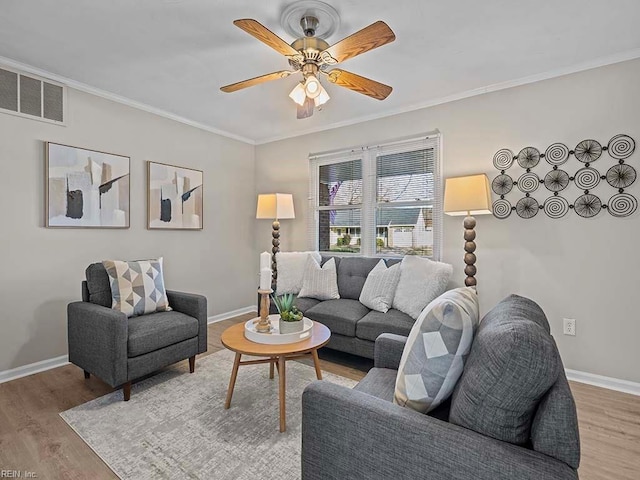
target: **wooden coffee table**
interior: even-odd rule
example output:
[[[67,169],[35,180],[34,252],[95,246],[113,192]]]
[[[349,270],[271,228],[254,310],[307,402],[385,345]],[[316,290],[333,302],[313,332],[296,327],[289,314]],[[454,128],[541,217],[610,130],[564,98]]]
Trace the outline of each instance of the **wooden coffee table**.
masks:
[[[221,340],[223,345],[228,349],[235,352],[235,357],[225,403],[225,410],[230,406],[239,366],[269,363],[270,367],[269,378],[274,379],[274,365],[278,368],[279,383],[280,432],[286,431],[285,404],[286,377],[285,368],[285,361],[312,355],[317,378],[321,380],[322,376],[318,358],[317,349],[327,344],[330,338],[330,330],[325,326],[317,322],[313,322],[312,335],[308,339],[298,342],[288,344],[272,345],[256,343],[244,338],[244,322],[227,328],[222,334]],[[242,355],[265,357],[257,360],[241,361]]]

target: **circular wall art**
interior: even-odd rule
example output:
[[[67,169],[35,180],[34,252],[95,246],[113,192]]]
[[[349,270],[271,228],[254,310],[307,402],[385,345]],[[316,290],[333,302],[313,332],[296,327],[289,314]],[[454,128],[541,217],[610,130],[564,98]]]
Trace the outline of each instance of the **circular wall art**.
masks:
[[[526,172],[519,177],[517,183],[518,188],[524,193],[529,193],[533,192],[539,188],[540,182],[538,175],[532,172]]]
[[[539,207],[538,201],[531,197],[524,197],[519,200],[516,205],[516,212],[520,217],[525,219],[529,219],[533,217],[538,213]]]
[[[599,184],[600,180],[600,173],[596,169],[589,167],[584,167],[577,171],[574,177],[575,185],[579,188],[583,190],[590,190],[594,188]]]
[[[615,159],[622,160],[627,158],[632,155],[635,149],[635,141],[630,136],[623,134],[619,134],[612,137],[607,146],[607,150],[610,156]]]
[[[606,179],[609,184],[610,185],[615,188],[627,188],[635,182],[637,174],[634,168],[627,164],[616,164],[609,169],[606,174]]]
[[[557,169],[558,170],[553,170],[548,173],[547,174],[544,179],[544,184],[547,189],[553,192],[558,192],[563,190],[569,185],[570,179],[569,174],[563,170]]]
[[[574,204],[574,209],[576,213],[580,216],[585,218],[589,218],[593,217],[598,214],[602,207],[601,200],[596,196],[592,194],[584,194],[577,198]]]
[[[498,170],[504,170],[509,169],[512,165],[514,161],[514,156],[513,152],[509,149],[504,148],[495,153],[493,159],[493,163],[494,167]]]
[[[547,215],[549,217],[553,219],[558,219],[564,216],[568,213],[569,209],[569,205],[568,201],[564,198],[560,196],[551,196],[545,200],[543,205],[544,211]]]
[[[593,162],[600,158],[602,151],[602,147],[600,143],[595,140],[589,139],[581,141],[575,148],[574,153],[575,156],[580,162],[587,163]]]
[[[551,165],[562,165],[568,160],[569,156],[569,148],[565,144],[561,143],[554,143],[547,148],[545,152],[545,160]]]
[[[638,206],[637,200],[633,195],[626,193],[619,193],[612,196],[609,200],[607,209],[612,216],[619,217],[625,217],[634,213]]]
[[[493,204],[493,213],[496,218],[501,219],[505,219],[510,216],[512,209],[511,204],[507,200],[503,199],[497,199]]]
[[[505,174],[501,174],[496,177],[492,182],[492,191],[498,195],[506,195],[512,190],[513,186],[513,180],[510,176]]]
[[[534,147],[524,147],[519,153],[517,159],[518,163],[521,167],[526,169],[535,167],[539,162],[540,158],[540,154],[539,150]]]

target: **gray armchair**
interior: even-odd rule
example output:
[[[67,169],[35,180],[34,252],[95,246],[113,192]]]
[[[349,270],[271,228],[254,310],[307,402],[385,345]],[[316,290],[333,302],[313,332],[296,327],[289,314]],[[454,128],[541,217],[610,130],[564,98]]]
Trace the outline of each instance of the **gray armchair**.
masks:
[[[449,422],[449,405],[443,405],[427,415],[393,404],[397,371],[407,337],[383,333],[376,341],[374,367],[353,390],[326,382],[314,382],[305,389],[302,398],[302,480],[334,480],[417,479],[440,480],[448,479],[525,480],[550,480],[577,479],[580,454],[578,430],[575,407],[564,372],[560,372],[553,385],[534,407],[529,443],[521,445],[506,442]],[[482,347],[476,348],[477,336],[466,364],[477,361],[487,362],[486,358],[480,358]],[[450,405],[456,404],[456,393],[464,396],[459,387],[469,370],[465,370]],[[499,388],[510,388],[510,378],[503,378]],[[492,320],[489,313],[483,322],[487,331]],[[492,414],[482,414],[482,420],[491,420]],[[523,352],[516,349],[513,353],[517,356]]]
[[[155,313],[127,319],[125,314],[111,309],[111,291],[108,276],[102,264],[96,263],[89,266],[86,271],[87,280],[82,282],[82,301],[70,303],[68,307],[68,339],[69,361],[83,369],[86,379],[93,373],[114,388],[122,385],[124,401],[129,401],[132,381],[142,377],[168,365],[188,358],[191,374],[195,368],[195,355],[207,351],[207,301],[204,296],[172,291],[166,291],[172,311]]]

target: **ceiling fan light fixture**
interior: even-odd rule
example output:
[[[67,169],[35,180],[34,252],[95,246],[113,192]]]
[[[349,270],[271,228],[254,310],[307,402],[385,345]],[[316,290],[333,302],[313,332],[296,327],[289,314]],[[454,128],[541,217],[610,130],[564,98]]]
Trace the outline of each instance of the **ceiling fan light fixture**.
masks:
[[[304,87],[302,83],[297,83],[293,90],[290,92],[289,96],[297,105],[303,106],[305,102],[307,95]]]
[[[320,106],[325,104],[329,99],[330,101],[330,97],[327,91],[320,84],[320,92],[318,96],[317,96],[313,99],[316,107],[320,107]]]
[[[304,85],[304,89],[306,93],[306,96],[312,99],[316,98],[321,92],[322,87],[318,79],[313,74],[307,75]]]

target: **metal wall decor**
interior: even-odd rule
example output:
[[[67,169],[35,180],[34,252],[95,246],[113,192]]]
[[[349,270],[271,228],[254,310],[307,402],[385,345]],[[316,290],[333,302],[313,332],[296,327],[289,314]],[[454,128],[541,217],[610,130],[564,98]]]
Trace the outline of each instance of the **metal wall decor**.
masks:
[[[523,147],[516,155],[511,149],[503,148],[496,152],[493,158],[493,166],[501,172],[492,181],[492,191],[500,197],[493,204],[493,215],[499,219],[506,219],[515,211],[518,217],[525,219],[534,218],[541,209],[549,218],[556,219],[564,217],[572,210],[579,216],[585,218],[592,218],[604,210],[614,217],[628,217],[638,210],[638,201],[636,197],[625,190],[635,183],[637,176],[637,170],[625,161],[635,153],[635,141],[630,135],[619,134],[612,137],[606,145],[592,139],[581,140],[572,151],[564,143],[553,143],[542,152],[534,146]],[[541,184],[552,194],[541,203],[531,195],[546,191],[540,188]],[[571,175],[566,166],[572,156],[579,162],[576,172]],[[580,191],[572,204],[559,193],[572,194],[568,193],[571,189]],[[617,163],[607,168],[601,159],[605,151]],[[504,197],[513,192],[519,196],[514,205]],[[612,187],[617,191],[610,197],[600,190],[605,187]],[[550,171],[537,173],[532,170],[546,165],[551,166]],[[515,165],[525,171],[507,173]],[[598,164],[605,168],[599,170],[592,165],[600,160]],[[603,193],[609,197],[606,204],[601,197]]]

